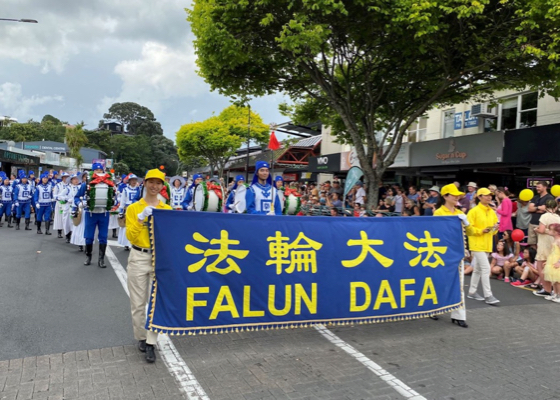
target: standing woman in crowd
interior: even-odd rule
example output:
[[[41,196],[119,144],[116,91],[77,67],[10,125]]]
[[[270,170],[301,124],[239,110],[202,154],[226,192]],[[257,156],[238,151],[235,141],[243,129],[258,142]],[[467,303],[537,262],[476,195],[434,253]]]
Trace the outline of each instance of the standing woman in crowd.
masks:
[[[506,230],[513,230],[512,219],[512,202],[509,198],[509,192],[502,187],[498,187],[495,192],[497,198],[499,202],[499,205],[496,209],[496,211],[499,216],[499,238],[502,238]]]
[[[554,238],[551,236],[550,225],[555,224],[560,224],[560,217],[557,213],[557,203],[555,199],[548,199],[545,203],[546,210],[544,214],[542,214],[539,220],[539,224],[535,231],[537,234],[537,254],[536,256],[537,268],[539,272],[539,282],[542,286],[542,290],[532,292],[538,296],[551,296],[552,287],[551,282],[546,280],[543,273],[545,262],[552,251],[552,247],[554,243]]]
[[[480,188],[477,192],[477,196],[476,200],[478,204],[470,210],[467,216],[471,230],[467,233],[469,244],[469,248],[473,257],[473,271],[468,295],[467,297],[475,300],[484,301],[488,304],[494,304],[499,303],[499,300],[493,296],[490,283],[490,264],[488,258],[488,254],[492,252],[493,244],[493,236],[497,233],[498,225],[497,216],[494,210],[490,206],[492,199],[492,192],[486,188]],[[480,296],[477,292],[478,284],[482,281],[484,297]]]
[[[445,185],[441,190],[441,196],[438,205],[439,207],[434,212],[434,216],[456,216],[460,219],[467,234],[472,234],[473,232],[466,215],[460,210],[456,208],[457,203],[460,197],[464,195],[464,193],[460,192],[454,184]],[[451,317],[452,322],[457,324],[461,327],[467,328],[466,319],[466,311],[464,299],[463,281],[464,277],[464,265],[462,262],[461,267],[460,281],[462,301],[464,305],[461,309],[452,312]]]

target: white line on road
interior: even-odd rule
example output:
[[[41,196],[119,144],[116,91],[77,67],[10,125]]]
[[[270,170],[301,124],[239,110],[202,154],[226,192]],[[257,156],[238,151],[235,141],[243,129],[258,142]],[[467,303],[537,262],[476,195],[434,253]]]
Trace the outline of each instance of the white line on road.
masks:
[[[323,325],[314,325],[315,329],[328,340],[335,345],[340,348],[353,357],[386,382],[395,390],[404,397],[411,400],[426,400],[426,398],[422,396],[377,364],[349,344],[345,342]]]
[[[181,356],[172,342],[167,335],[160,334],[158,337],[158,347],[161,357],[169,371],[174,377],[178,383],[181,389],[189,400],[210,400],[204,390]],[[106,250],[106,255],[125,291],[129,297],[127,283],[127,273],[118,259],[109,246]]]

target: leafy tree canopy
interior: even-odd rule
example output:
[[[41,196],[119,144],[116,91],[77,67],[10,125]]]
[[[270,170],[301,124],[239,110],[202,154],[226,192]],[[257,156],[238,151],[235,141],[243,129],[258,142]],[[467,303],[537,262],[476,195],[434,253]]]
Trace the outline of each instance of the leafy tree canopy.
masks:
[[[527,0],[430,0],[418,2],[414,0],[370,1],[361,0],[261,1],[232,0],[225,2],[210,0],[195,0],[188,19],[196,36],[195,45],[201,74],[212,88],[226,95],[239,97],[284,92],[299,104],[295,114],[317,116],[331,124],[339,138],[354,144],[370,189],[376,189],[387,167],[394,161],[407,127],[427,110],[439,104],[455,104],[475,97],[484,98],[501,89],[536,89],[557,96],[559,92],[560,6],[557,1]],[[370,205],[376,202],[376,194],[367,197]],[[374,155],[377,159],[376,168],[369,162]]]
[[[222,111],[219,116],[215,116],[203,121],[183,125],[177,133],[176,140],[180,159],[186,164],[203,157],[213,170],[218,170],[219,176],[222,176],[225,165],[236,151],[248,138],[259,143],[265,143],[268,138],[269,127],[263,123],[259,115],[249,110],[249,108],[232,105]],[[249,111],[250,113],[250,131],[249,128]]]
[[[133,102],[126,102],[122,103],[115,103],[109,108],[108,113],[103,114],[103,119],[111,121],[118,121],[123,125],[123,129],[128,133],[135,134],[138,127],[140,125],[144,122],[155,122],[156,119],[152,111],[145,107]]]

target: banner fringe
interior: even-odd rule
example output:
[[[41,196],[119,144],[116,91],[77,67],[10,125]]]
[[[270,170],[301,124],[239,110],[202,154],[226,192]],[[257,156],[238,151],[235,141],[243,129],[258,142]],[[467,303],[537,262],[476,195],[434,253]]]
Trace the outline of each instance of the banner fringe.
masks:
[[[321,324],[331,327],[336,326],[349,326],[400,321],[408,321],[433,316],[440,315],[464,308],[463,302],[455,305],[444,307],[437,310],[417,312],[412,314],[402,315],[371,317],[372,316],[356,319],[327,320],[307,321],[300,322],[292,321],[283,323],[262,325],[257,323],[253,325],[215,327],[201,328],[173,328],[150,326],[149,330],[158,333],[176,336],[214,335],[228,333],[251,332],[274,330],[295,329],[312,327]],[[153,317],[153,310],[150,316]]]

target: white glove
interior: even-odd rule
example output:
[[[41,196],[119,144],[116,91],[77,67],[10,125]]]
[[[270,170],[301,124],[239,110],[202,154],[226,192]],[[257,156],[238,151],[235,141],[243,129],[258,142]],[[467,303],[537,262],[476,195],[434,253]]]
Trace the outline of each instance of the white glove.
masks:
[[[36,203],[36,208],[39,209],[40,207],[40,203]]]
[[[464,214],[459,214],[458,216],[460,220],[461,220],[464,225],[464,226],[468,226],[471,224],[468,221],[467,216]]]
[[[276,215],[274,211],[269,211],[266,215],[272,216]]]
[[[19,207],[19,202],[15,202],[14,205],[17,207]]]
[[[0,203],[0,208],[4,207],[3,206],[3,203]]]
[[[143,220],[152,215],[154,206],[147,206],[142,212],[137,215],[138,219],[143,221]]]

